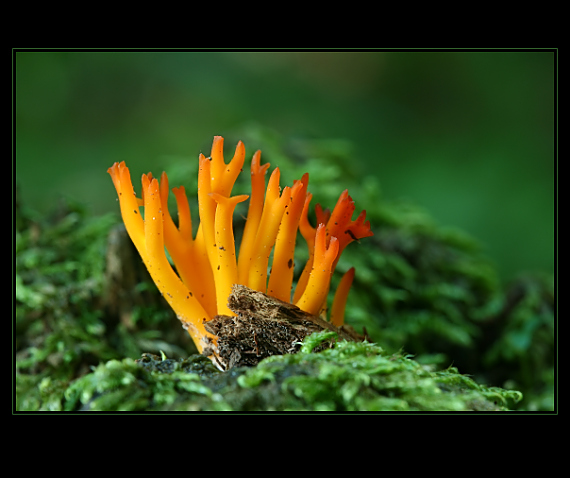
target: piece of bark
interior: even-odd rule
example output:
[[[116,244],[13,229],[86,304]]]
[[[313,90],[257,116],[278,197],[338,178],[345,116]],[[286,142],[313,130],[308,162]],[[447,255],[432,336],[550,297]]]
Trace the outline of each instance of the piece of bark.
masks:
[[[107,240],[105,276],[105,287],[102,294],[102,303],[107,317],[114,318],[119,318],[120,322],[130,331],[136,328],[132,318],[134,308],[155,307],[164,307],[165,301],[152,288],[152,292],[145,292],[133,293],[138,284],[145,282],[153,282],[141,259],[123,224],[120,224],[112,228],[109,232]]]
[[[228,299],[228,306],[237,316],[218,315],[204,324],[207,331],[216,336],[218,340],[205,348],[203,354],[208,356],[213,355],[217,366],[224,371],[237,366],[253,366],[267,356],[294,353],[298,351],[304,338],[314,332],[329,330],[336,332],[341,339],[356,341],[364,339],[350,328],[344,327],[339,328],[315,316],[308,314],[291,303],[287,303],[242,285],[232,286],[232,291]]]

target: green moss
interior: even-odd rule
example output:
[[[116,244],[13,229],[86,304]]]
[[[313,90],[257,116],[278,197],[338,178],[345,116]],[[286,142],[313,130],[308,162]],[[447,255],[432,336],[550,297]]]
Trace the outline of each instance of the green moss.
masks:
[[[144,351],[183,350],[163,341],[165,334],[159,331],[167,321],[170,327],[177,325],[177,321],[167,309],[160,305],[160,296],[154,287],[151,292],[155,299],[152,306],[133,306],[133,314],[139,317],[138,323],[125,323],[109,312],[104,302],[105,278],[105,258],[109,231],[119,221],[115,214],[92,218],[81,206],[63,200],[51,216],[39,217],[17,204],[15,300],[16,388],[15,409],[20,410],[58,410],[62,408],[63,392],[72,380],[89,372],[90,367],[109,360],[130,356],[137,357]],[[190,342],[180,327],[178,336]],[[136,297],[141,293],[133,289],[129,296]]]
[[[367,343],[337,342],[330,348],[318,353],[312,352],[313,347],[332,338],[330,331],[307,337],[299,354],[269,357],[253,368],[238,368],[226,373],[217,372],[200,357],[177,361],[146,355],[138,362],[128,359],[101,364],[91,373],[75,381],[65,393],[66,409],[115,411],[126,410],[265,411],[441,411],[506,410],[520,400],[521,393],[481,386],[452,368],[442,371],[436,371],[401,354],[386,354],[378,345]]]

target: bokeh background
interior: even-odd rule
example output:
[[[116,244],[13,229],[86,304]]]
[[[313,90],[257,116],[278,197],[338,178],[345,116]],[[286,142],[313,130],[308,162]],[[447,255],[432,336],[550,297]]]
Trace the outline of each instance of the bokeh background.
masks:
[[[227,135],[246,125],[260,125],[283,136],[341,141],[352,151],[353,167],[359,174],[378,176],[385,200],[405,198],[423,206],[440,224],[460,227],[479,240],[504,281],[521,271],[554,271],[554,53],[549,51],[423,52],[341,52],[142,52],[20,51],[15,54],[16,130],[16,180],[22,202],[44,214],[64,195],[87,205],[94,215],[117,210],[116,195],[106,169],[116,161],[126,160],[135,177],[151,170],[156,174],[182,158],[195,161],[200,151],[208,155],[213,135]],[[259,146],[246,144],[248,158]]]

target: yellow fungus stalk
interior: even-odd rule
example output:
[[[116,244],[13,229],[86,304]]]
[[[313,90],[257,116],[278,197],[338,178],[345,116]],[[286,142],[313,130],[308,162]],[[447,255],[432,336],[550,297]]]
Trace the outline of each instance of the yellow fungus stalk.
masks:
[[[279,170],[277,167],[270,179],[267,192],[264,206],[253,248],[253,252],[249,269],[248,287],[266,293],[267,281],[267,272],[269,257],[276,240],[277,235],[285,210],[289,207],[289,203],[291,198],[291,188],[287,187],[284,188],[281,196],[279,198]]]
[[[191,336],[200,352],[216,342],[216,338],[205,330],[204,323],[217,315],[234,315],[226,304],[233,284],[242,284],[287,302],[291,302],[310,314],[319,315],[326,311],[326,301],[332,276],[341,253],[350,242],[372,235],[364,210],[353,222],[354,203],[346,190],[341,194],[332,213],[316,205],[317,228],[311,225],[307,217],[312,195],[307,192],[309,179],[307,173],[291,187],[280,188],[280,170],[275,168],[265,188],[265,175],[270,164],[260,165],[260,150],[254,154],[251,164],[251,195],[230,196],[235,182],[244,165],[245,147],[240,140],[230,163],[226,164],[223,155],[223,137],[215,136],[210,157],[199,154],[198,191],[198,211],[200,222],[193,237],[191,212],[184,187],[173,188],[178,211],[177,222],[172,218],[168,209],[169,182],[165,172],[158,181],[151,173],[142,175],[141,198],[135,195],[129,170],[124,162],[116,163],[108,169],[119,198],[121,214],[127,231],[155,283]],[[344,321],[344,309],[354,274],[353,267],[342,278],[332,303],[331,322],[339,327]],[[294,254],[298,230],[304,238],[309,249],[309,257],[292,295],[294,276]],[[238,254],[233,227],[234,209],[249,198],[247,218]],[[167,250],[177,271],[172,267],[166,255]],[[269,274],[269,258],[273,250],[273,260]]]
[[[291,300],[291,291],[293,282],[294,268],[294,254],[296,242],[296,238],[300,220],[307,193],[308,179],[308,173],[306,173],[300,181],[296,181],[291,189],[290,202],[286,209],[281,222],[275,244],[272,268],[267,291],[268,294],[281,300],[288,302]]]
[[[217,260],[214,265],[214,276],[216,292],[217,312],[224,315],[233,315],[227,305],[227,299],[231,291],[232,285],[236,283],[238,278],[234,235],[233,232],[233,216],[234,210],[238,203],[242,202],[248,199],[248,195],[242,195],[229,198],[223,196],[217,193],[210,193],[210,195],[217,203],[217,207],[215,217],[215,231],[217,254]]]
[[[164,235],[162,203],[160,195],[158,181],[146,175],[142,176],[142,193],[145,216],[143,221],[139,209],[139,205],[133,189],[128,168],[121,162],[113,165],[108,171],[118,192],[122,216],[127,230],[157,287],[165,298],[187,330],[194,341],[199,351],[203,351],[205,338],[215,339],[206,332],[203,322],[212,318],[172,268],[166,257],[164,249]]]
[[[265,174],[270,165],[267,163],[262,166],[260,164],[260,158],[261,152],[258,150],[253,156],[251,164],[251,193],[248,212],[240,247],[240,253],[238,259],[238,279],[240,284],[248,286],[249,277],[249,270],[254,250],[255,240],[262,214],[264,202],[265,186]]]

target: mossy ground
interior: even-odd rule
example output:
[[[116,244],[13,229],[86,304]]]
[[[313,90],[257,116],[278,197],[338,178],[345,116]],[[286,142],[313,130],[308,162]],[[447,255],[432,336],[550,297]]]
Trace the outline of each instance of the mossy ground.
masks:
[[[219,372],[205,359],[195,356],[190,359],[177,361],[146,354],[140,361],[125,359],[121,361],[113,360],[100,365],[91,373],[74,382],[65,392],[65,409],[72,410],[112,411],[334,411],[436,411],[507,410],[521,399],[520,392],[481,386],[452,368],[438,371],[401,354],[387,354],[376,344],[340,341],[321,353],[312,353],[313,347],[335,335],[332,331],[314,334],[306,339],[301,351],[297,354],[271,357],[262,361],[255,367],[239,367],[225,373]]]
[[[110,231],[122,231],[117,214],[93,218],[79,205],[66,201],[48,217],[39,217],[18,203],[16,209],[15,345],[16,410],[345,410],[553,410],[555,377],[554,314],[554,278],[541,274],[520,276],[507,285],[500,284],[490,263],[482,257],[475,241],[459,231],[436,225],[425,212],[409,204],[384,202],[375,180],[354,178],[344,149],[336,142],[284,141],[267,131],[251,128],[239,133],[239,138],[263,150],[265,160],[281,167],[284,184],[308,170],[315,203],[333,206],[341,190],[348,188],[358,207],[366,208],[375,235],[348,247],[337,266],[340,273],[355,265],[357,272],[347,307],[347,322],[358,330],[364,326],[374,343],[352,344],[341,342],[327,351],[269,358],[253,368],[217,373],[206,359],[192,355],[193,345],[142,270],[135,254],[124,269],[138,270],[135,284],[122,291],[120,311],[108,298],[106,267]],[[195,189],[197,161],[189,159],[169,173],[171,185],[184,184],[188,192]],[[147,356],[137,363],[143,352],[159,354],[161,350],[174,359],[156,360]],[[301,267],[307,251],[301,238],[295,268]],[[520,394],[503,389],[521,390],[525,398],[517,403]]]

